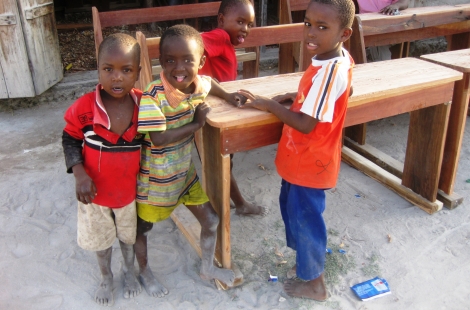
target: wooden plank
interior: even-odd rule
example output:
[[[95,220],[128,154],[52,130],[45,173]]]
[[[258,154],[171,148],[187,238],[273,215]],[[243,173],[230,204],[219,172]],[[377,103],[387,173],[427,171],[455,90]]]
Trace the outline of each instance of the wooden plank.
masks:
[[[343,144],[356,153],[362,156],[386,171],[401,179],[403,174],[403,170],[404,164],[400,162],[386,154],[368,144],[361,145],[351,140],[346,138]],[[448,194],[439,189],[438,188],[437,195],[437,200],[441,201],[445,207],[449,209],[453,209],[458,206],[463,202],[463,197],[456,193]]]
[[[188,209],[185,205],[180,205],[172,212],[171,217],[172,219],[196,252],[202,258],[202,251],[200,245],[200,241],[201,227],[199,223],[192,213]],[[221,267],[221,264],[215,260],[218,266]]]
[[[98,64],[98,56],[99,46],[103,40],[101,23],[100,20],[99,13],[96,7],[92,7],[92,13],[93,25],[94,33],[95,49],[95,53],[97,62]]]
[[[199,3],[170,6],[162,6],[150,8],[135,9],[114,11],[102,12],[99,13],[100,22],[102,28],[125,25],[146,23],[185,19],[202,17],[217,16],[221,1],[217,1],[215,2]]]
[[[8,93],[7,89],[3,72],[1,64],[1,61],[0,64],[0,99],[3,99],[8,98]],[[2,57],[1,51],[0,50],[0,60]]]
[[[231,268],[231,255],[230,232],[230,177],[224,179],[224,176],[230,176],[230,155],[213,154],[209,149],[220,149],[220,130],[207,124],[202,129],[204,155],[203,160],[203,178],[206,192],[212,205],[219,217],[218,235],[215,256],[222,264],[224,268]],[[207,170],[212,173],[206,174]]]
[[[246,126],[232,127],[225,130],[221,129],[221,154],[230,154],[250,150],[259,147],[270,145],[279,142],[282,133],[283,123],[279,121],[278,122],[266,124],[264,121]]]
[[[9,25],[0,25],[0,65],[2,68],[2,75],[3,85],[0,98],[10,98],[33,97],[35,93],[33,81],[28,64],[28,55],[25,41],[23,36],[23,32],[16,0],[4,0],[0,2],[0,15],[15,16],[16,23]]]
[[[402,11],[400,15],[388,16],[378,13],[357,14],[362,18],[364,36],[368,36],[378,34],[394,33],[426,28],[465,21],[469,20],[470,16],[470,6],[456,6],[447,5],[443,6],[436,6],[409,8]]]
[[[278,70],[279,74],[290,73],[295,71],[295,64],[293,56],[293,44],[291,43],[279,44],[279,49]],[[279,24],[292,24],[291,10],[290,5],[290,0],[279,0]]]
[[[403,172],[403,163],[402,163],[388,155],[368,144],[361,145],[354,141],[348,138],[344,138],[344,146],[345,146],[362,156],[366,158],[381,168],[390,173],[401,179]]]
[[[449,24],[416,29],[404,31],[397,33],[388,33],[372,35],[368,35],[364,34],[364,43],[366,47],[371,46],[378,46],[391,44],[395,44],[407,41],[411,41],[422,40],[441,36],[445,36],[452,35],[458,33],[463,33],[467,32],[470,27],[470,20],[466,21]]]
[[[342,157],[343,161],[358,169],[365,174],[376,180],[397,193],[408,201],[422,209],[428,213],[432,214],[442,209],[443,203],[437,200],[430,201],[417,194],[402,184],[400,179],[392,174],[380,168],[380,167],[346,147],[343,147],[342,152]]]
[[[470,30],[469,32],[456,34],[446,37],[447,41],[447,50],[449,51],[463,49],[470,48]]]
[[[414,58],[403,58],[394,60],[358,65],[354,68],[353,75],[354,92],[349,100],[345,126],[349,126],[380,118],[407,112],[434,104],[451,101],[453,82],[460,79],[463,74],[451,69]],[[207,101],[213,107],[207,119],[208,123],[215,127],[226,128],[233,126],[243,125],[248,122],[254,122],[268,120],[277,120],[272,114],[254,109],[240,109],[229,105],[219,98],[209,96]],[[271,76],[225,83],[221,83],[227,91],[232,92],[242,89],[246,89],[254,93],[270,97],[288,92],[295,92],[303,72],[284,74],[284,75]],[[406,96],[413,93],[416,99],[411,100]],[[391,98],[396,96],[405,102],[396,101]],[[394,104],[393,108],[387,106]],[[386,76],[382,72],[387,72]]]
[[[36,6],[30,8],[25,10],[24,13],[27,20],[28,20],[55,13],[54,12],[54,7],[52,2],[48,2],[50,3],[47,3]]]
[[[0,16],[0,26],[4,26],[13,25],[17,24],[17,19],[15,15],[11,14],[3,14],[1,15]]]
[[[443,104],[435,106],[429,107],[411,112],[407,146],[403,173],[402,184],[430,201],[436,200],[439,179],[441,167],[448,120],[450,109],[450,104]]]
[[[146,39],[143,33],[137,30],[136,35],[136,39],[140,45],[141,49],[140,61],[141,69],[139,80],[136,83],[135,87],[144,91],[146,87],[152,80],[152,69],[149,56],[148,55],[148,49],[146,43]]]
[[[463,200],[463,196],[460,195],[456,193],[448,194],[439,189],[438,188],[437,199],[440,201],[442,201],[445,207],[451,210],[462,204]]]
[[[470,93],[469,89],[470,81],[470,49],[465,49],[428,55],[423,55],[421,58],[465,73],[462,80],[456,82],[452,99],[452,103],[450,112],[448,130],[445,144],[442,169],[439,181],[439,187],[445,194],[452,194],[459,161],[461,146],[463,138],[468,110],[468,105]]]
[[[420,58],[437,64],[442,65],[460,72],[466,73],[470,73],[470,50],[468,47],[467,49],[463,49],[438,53],[422,55]]]
[[[349,40],[349,51],[356,64],[361,64],[367,62],[365,50],[364,37],[362,26],[361,18],[356,15],[353,22],[352,28],[353,32]]]
[[[427,92],[424,92],[418,89],[411,92],[378,99],[372,102],[362,103],[357,105],[353,102],[348,108],[344,125],[345,127],[353,125],[362,124],[367,122],[401,114],[412,111],[418,110],[428,106],[433,106],[445,102],[450,102],[453,91],[453,82],[429,88]]]
[[[32,77],[36,96],[40,94],[58,82],[63,78],[63,71],[62,62],[60,54],[57,30],[55,26],[56,22],[53,12],[49,14],[40,16],[33,19],[26,19],[26,12],[34,8],[29,0],[18,0],[18,5],[21,12],[23,31],[28,52],[30,72]],[[51,0],[46,3],[41,3],[45,6],[49,4],[53,5]]]

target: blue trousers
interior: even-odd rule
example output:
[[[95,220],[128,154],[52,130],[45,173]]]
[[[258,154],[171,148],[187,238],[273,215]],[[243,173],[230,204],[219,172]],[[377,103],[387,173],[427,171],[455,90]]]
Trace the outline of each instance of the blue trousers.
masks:
[[[300,186],[292,184],[282,179],[279,201],[281,213],[285,226],[287,246],[296,251],[296,255],[297,277],[303,280],[308,281],[318,278],[323,273],[324,269],[327,240],[326,226],[322,214],[325,209],[325,193],[323,189],[317,189]]]

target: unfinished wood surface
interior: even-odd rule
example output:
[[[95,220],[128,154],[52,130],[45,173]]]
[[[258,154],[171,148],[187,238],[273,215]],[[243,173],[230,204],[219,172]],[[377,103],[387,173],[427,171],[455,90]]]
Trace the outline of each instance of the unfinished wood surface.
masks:
[[[96,57],[98,54],[98,48],[103,39],[102,30],[104,28],[116,26],[128,25],[177,20],[191,18],[217,16],[221,1],[214,2],[199,3],[169,6],[161,6],[149,8],[136,9],[99,12],[96,7],[92,7],[92,12]]]
[[[0,99],[26,97],[31,97],[35,95],[35,90],[31,74],[29,70],[27,49],[22,30],[21,19],[16,0],[4,0],[0,2],[0,13],[3,17],[0,24],[0,65],[2,68],[2,81],[0,81]]]
[[[459,50],[449,51],[438,53],[422,55],[420,58],[437,64],[442,65],[461,72],[466,73],[470,73],[470,49],[468,48]]]
[[[430,201],[435,201],[437,196],[437,191],[442,161],[444,146],[446,135],[448,118],[450,110],[450,104],[440,104],[442,105],[433,106],[411,112],[405,160],[402,180],[402,184],[420,195]]]
[[[459,71],[464,73],[463,79],[456,82],[453,94],[446,140],[444,149],[443,162],[439,182],[439,189],[450,196],[453,192],[460,154],[461,146],[467,117],[468,109],[470,81],[470,49],[463,50],[459,50],[427,55],[423,55],[421,58]]]
[[[310,56],[306,56],[304,47],[293,43],[279,44],[279,63],[278,70],[279,74],[295,72],[296,63],[299,63],[299,71],[303,71],[305,69],[305,65],[301,65],[300,62],[307,63]],[[303,24],[303,20],[304,12],[307,8],[310,0],[279,0],[279,5],[278,9],[279,13],[279,24],[286,24],[299,23]],[[303,40],[303,33],[300,39]]]
[[[410,189],[403,185],[401,179],[386,171],[365,158],[346,147],[343,147],[342,152],[342,160],[356,168],[365,174],[371,177],[397,193],[404,198],[425,211],[430,214],[432,214],[442,209],[443,203],[437,200],[430,201],[417,194]]]
[[[379,150],[368,144],[361,145],[354,141],[346,137],[344,140],[344,145],[356,153],[364,157],[372,162],[381,168],[392,174],[398,178],[402,179],[403,169],[404,164]]]
[[[18,6],[22,20],[23,33],[28,53],[29,69],[33,82],[36,96],[40,94],[58,82],[63,78],[63,68],[60,54],[58,37],[52,0],[18,0]]]
[[[4,76],[1,64],[1,61],[0,63],[0,99],[8,98],[8,91],[6,85]]]
[[[415,92],[422,92],[424,97],[426,92],[435,92],[431,97],[439,95],[443,99],[440,103],[450,101],[452,92],[449,88],[454,88],[449,84],[462,78],[462,73],[425,61],[413,58],[404,58],[392,60],[358,65],[354,68],[353,75],[354,92],[349,100],[345,126],[349,126],[363,122],[363,119],[369,121],[418,109],[431,104],[426,100],[407,100],[406,95]],[[215,127],[226,128],[247,124],[251,122],[255,122],[271,120],[278,120],[270,113],[253,109],[242,109],[234,107],[226,103],[221,99],[209,96],[207,102],[211,105],[212,109],[207,118],[208,123]],[[272,97],[276,95],[297,91],[302,72],[229,82],[221,84],[231,93],[240,89],[246,89],[256,94]],[[399,111],[389,111],[385,116],[382,110],[387,111],[387,106],[373,103],[382,100],[388,104],[394,96],[403,96],[405,108]],[[371,110],[366,116],[359,115],[365,110]],[[399,101],[396,108],[400,108]],[[437,91],[437,87],[443,87]],[[440,94],[444,89],[448,90]],[[363,108],[368,105],[367,109]]]
[[[200,245],[200,239],[201,227],[199,223],[192,213],[188,209],[185,205],[180,205],[172,212],[171,217],[172,219],[188,241],[200,257],[202,257],[202,253]],[[218,266],[221,267],[221,264],[215,260]]]
[[[147,43],[145,36],[142,32],[138,31],[136,33],[136,38],[139,44],[141,49],[140,62],[141,69],[139,79],[136,83],[135,87],[143,91],[145,90],[147,85],[152,81],[152,70],[151,59],[148,54],[148,50]]]
[[[221,1],[214,1],[216,2],[198,3],[169,6],[162,6],[147,8],[124,10],[101,12],[99,14],[102,28],[117,26],[137,24],[156,22],[194,18],[214,16],[217,16],[218,11]]]
[[[345,137],[344,141],[344,145],[359,155],[369,160],[376,165],[400,179],[402,178],[404,164],[370,145],[367,144],[361,145]],[[449,209],[453,209],[458,206],[463,202],[463,196],[456,193],[448,194],[439,189],[438,188],[437,195],[437,200],[442,202],[445,207]],[[441,174],[443,169],[441,168]]]
[[[434,6],[410,8],[400,11],[401,15],[385,15],[378,13],[374,13],[358,14],[362,20],[363,32],[365,37],[379,34],[394,33],[426,28],[459,22],[468,21],[470,14],[470,5],[459,5],[453,6],[449,5],[443,6]]]
[[[241,126],[233,127],[221,130],[221,154],[230,154],[250,150],[259,147],[270,145],[279,142],[282,132],[283,124],[280,122],[262,122]]]
[[[220,150],[220,133],[218,129],[206,124],[203,128],[202,132],[203,140],[203,175],[205,190],[213,207],[216,211],[219,217],[218,235],[216,249],[216,258],[221,262],[223,267],[230,269],[231,265],[230,225],[230,156],[220,154],[220,152],[212,152],[213,149]]]

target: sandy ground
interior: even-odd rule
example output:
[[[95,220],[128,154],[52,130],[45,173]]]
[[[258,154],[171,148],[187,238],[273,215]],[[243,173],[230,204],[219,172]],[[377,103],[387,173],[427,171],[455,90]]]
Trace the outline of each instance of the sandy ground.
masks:
[[[123,299],[122,257],[116,241],[114,245],[112,267],[115,277],[115,309],[364,309],[469,309],[470,290],[468,286],[470,275],[470,183],[465,183],[470,177],[470,126],[467,126],[456,183],[455,191],[465,197],[464,203],[454,210],[445,210],[429,215],[367,176],[343,163],[337,187],[327,192],[327,208],[325,214],[329,235],[329,245],[333,253],[327,255],[328,288],[332,298],[323,303],[286,296],[282,288],[286,270],[294,263],[294,255],[285,245],[284,229],[278,208],[279,179],[273,161],[277,149],[274,145],[235,155],[234,173],[244,195],[250,200],[269,208],[267,217],[240,217],[233,213],[231,218],[233,261],[240,267],[245,279],[244,285],[225,291],[217,290],[213,282],[203,281],[198,274],[200,259],[170,219],[155,226],[149,236],[149,255],[151,267],[170,292],[166,297],[157,299],[148,296],[145,290],[135,299]],[[0,247],[0,309],[102,309],[92,301],[100,276],[94,253],[82,250],[76,244],[76,205],[73,176],[66,174],[61,145],[64,112],[76,96],[93,88],[93,76],[85,83],[77,83],[84,75],[69,76],[51,91],[42,96],[41,104],[32,108],[0,112],[0,135],[2,139],[0,146]],[[399,160],[404,160],[408,121],[408,114],[372,122],[368,128],[368,143]],[[389,282],[393,294],[363,303],[355,297],[349,286],[376,276],[381,276]],[[270,274],[279,276],[279,283],[267,282]],[[347,252],[340,255],[338,248]]]

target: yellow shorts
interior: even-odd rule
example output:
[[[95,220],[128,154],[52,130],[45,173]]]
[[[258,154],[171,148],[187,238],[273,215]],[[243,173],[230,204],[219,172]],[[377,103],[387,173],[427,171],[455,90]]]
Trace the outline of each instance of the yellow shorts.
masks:
[[[116,238],[127,244],[134,244],[136,237],[137,216],[136,209],[136,205],[135,200],[129,204],[121,208],[110,208],[91,203],[86,205],[78,201],[77,228],[77,241],[79,246],[86,250],[95,251],[99,251],[107,249],[112,246]]]
[[[209,201],[208,197],[202,188],[199,181],[190,188],[188,192],[179,199],[176,205],[169,207],[160,207],[142,203],[137,202],[137,216],[144,220],[148,222],[155,223],[167,219],[171,214],[175,208],[181,204],[188,206],[186,207],[201,205]]]

